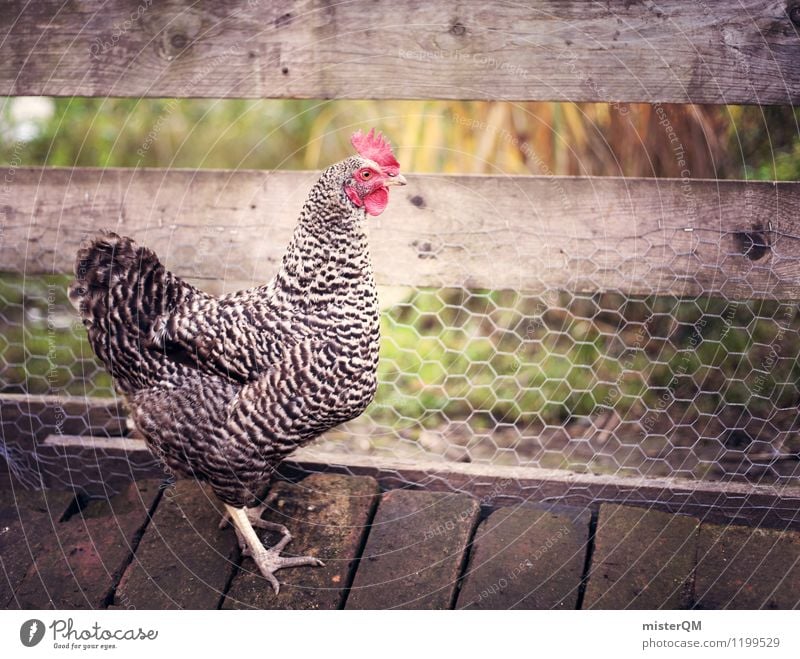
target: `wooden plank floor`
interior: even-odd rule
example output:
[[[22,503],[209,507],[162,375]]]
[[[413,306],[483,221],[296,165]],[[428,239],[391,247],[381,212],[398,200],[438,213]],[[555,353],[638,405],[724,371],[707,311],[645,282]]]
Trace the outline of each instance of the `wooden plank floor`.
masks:
[[[207,488],[189,480],[166,486],[153,480],[135,483],[109,501],[82,501],[67,492],[24,492],[6,476],[0,479],[0,596],[3,608],[215,608],[362,609],[388,608],[575,609],[800,608],[800,532],[710,524],[695,518],[635,507],[605,504],[594,510],[534,505],[485,509],[470,495],[399,489],[381,493],[373,478],[314,473],[298,482],[278,482],[268,492],[265,518],[285,524],[294,533],[285,555],[313,554],[324,560],[325,567],[285,569],[277,573],[283,589],[276,597],[250,559],[241,557],[232,528],[219,529],[220,505]],[[278,539],[267,532],[260,532],[268,544]]]

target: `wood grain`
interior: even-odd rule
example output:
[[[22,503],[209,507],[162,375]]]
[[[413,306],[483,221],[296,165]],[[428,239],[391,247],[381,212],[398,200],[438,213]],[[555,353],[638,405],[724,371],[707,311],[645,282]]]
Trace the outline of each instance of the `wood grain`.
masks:
[[[68,11],[60,0],[12,1],[3,9],[0,45],[0,95],[298,98],[416,98],[788,104],[800,102],[800,43],[785,0],[742,0],[734,7],[720,0],[663,0],[655,4],[623,0],[589,3],[566,0],[536,0],[525,3],[489,3],[471,0],[454,5],[416,0],[355,0],[351,2],[240,0],[200,3],[188,0],[113,0],[103,3],[71,3]]]
[[[291,479],[316,472],[371,476],[377,480],[382,489],[408,488],[451,493],[468,493],[478,498],[482,506],[526,505],[539,503],[560,504],[583,508],[613,503],[699,517],[703,521],[800,530],[800,517],[796,514],[800,503],[800,487],[788,485],[773,486],[741,482],[698,481],[678,478],[616,476],[573,472],[568,470],[439,461],[427,461],[324,452],[311,446],[297,450],[279,469]]]
[[[123,490],[130,481],[146,478],[163,479],[170,477],[170,473],[160,461],[151,454],[142,440],[123,437],[93,437],[53,434],[36,446],[36,458],[41,469],[41,476],[45,487],[56,487],[66,482],[75,490],[94,497],[105,497]]]
[[[263,518],[288,527],[293,539],[284,551],[282,556],[299,556],[314,555],[324,561],[324,566],[313,568],[306,566],[281,570],[276,575],[282,586],[277,596],[251,559],[245,557],[226,594],[222,609],[335,609],[343,607],[379,495],[377,481],[368,477],[352,477],[328,474],[313,474],[299,483],[278,482],[271,486],[267,498],[268,508]],[[279,534],[259,532],[259,536],[267,547],[280,540]]]
[[[135,556],[123,575],[115,594],[114,603],[117,607],[141,609],[203,609],[216,608],[233,573],[239,550],[233,528],[219,529],[222,507],[209,488],[189,480],[178,480],[174,486],[165,491],[136,550]]]
[[[345,605],[345,609],[415,609],[436,610],[452,608],[471,537],[478,522],[479,508],[477,500],[465,495],[450,495],[432,492],[416,492],[398,489],[384,494],[378,506],[350,592]]]
[[[695,516],[705,521],[800,530],[800,519],[796,513],[800,504],[800,487],[787,485],[764,485],[742,482],[693,481],[688,479],[617,476],[577,473],[566,470],[529,467],[513,467],[480,463],[438,462],[323,452],[312,446],[296,450],[280,467],[280,472],[290,479],[298,479],[313,473],[327,473],[374,477],[383,490],[409,488],[450,493],[468,493],[480,499],[481,506],[496,506],[541,503],[555,503],[583,508],[612,503]],[[118,456],[106,462],[104,455],[108,440],[86,437],[52,436],[45,439],[45,445],[53,445],[64,459],[74,456],[78,460],[95,444],[94,454],[98,468],[116,464]],[[125,445],[129,463],[136,465],[135,478],[158,478],[164,476],[155,463],[149,471],[144,468],[150,455],[144,440],[126,439]],[[73,487],[88,486],[79,473],[72,473]],[[49,465],[55,474],[66,469],[69,463]]]
[[[662,609],[669,610],[690,608],[693,570],[695,565],[697,534],[701,523],[696,518],[640,508],[603,504],[600,509],[595,537],[591,568],[583,605],[583,609]]]
[[[14,480],[6,476],[0,479],[0,564],[0,609],[20,608],[21,604],[15,597],[16,591],[35,562],[35,557],[45,548],[57,543],[56,532],[62,519],[76,504],[74,492],[68,491],[45,490],[31,491],[23,488]]]
[[[491,513],[480,525],[475,536],[456,605],[457,609],[576,609],[588,544],[590,528],[590,514],[588,510],[565,508],[541,508],[504,507]]]
[[[785,183],[664,179],[430,175],[410,177],[409,187],[394,192],[388,210],[379,218],[370,219],[371,243],[378,284],[534,290],[558,289],[586,292],[620,290],[630,294],[677,294],[723,293],[733,298],[763,298],[800,299],[800,182]],[[306,195],[318,174],[313,172],[29,168],[13,170],[4,231],[0,240],[0,262],[5,270],[32,273],[70,272],[79,243],[101,228],[114,229],[152,247],[177,274],[197,280],[221,280],[250,285],[267,281],[277,269]]]
[[[697,564],[695,571],[695,608],[706,609],[799,609],[800,603],[800,533],[784,530],[755,529],[738,526],[702,524],[698,535]]]
[[[113,588],[131,558],[159,494],[159,483],[155,481],[141,481],[129,485],[124,492],[108,500],[97,500],[65,522],[55,525],[53,537],[39,550],[23,581],[16,590],[14,598],[17,606],[24,609],[70,609],[103,608],[110,601]]]

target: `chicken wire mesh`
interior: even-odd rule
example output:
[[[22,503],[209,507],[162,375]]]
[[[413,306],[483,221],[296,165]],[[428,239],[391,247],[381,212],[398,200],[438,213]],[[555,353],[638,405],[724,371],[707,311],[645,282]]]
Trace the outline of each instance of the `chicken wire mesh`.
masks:
[[[800,473],[799,315],[796,306],[776,299],[747,300],[715,295],[634,297],[620,292],[580,293],[551,289],[535,294],[511,290],[477,290],[466,288],[383,288],[382,345],[377,398],[364,415],[320,438],[313,446],[328,455],[371,455],[376,457],[558,469],[619,476],[672,476],[696,480],[739,481],[755,484],[797,484]],[[86,398],[114,398],[111,380],[89,349],[83,327],[66,299],[67,276],[3,275],[0,279],[0,365],[4,394],[46,394],[60,397],[47,417],[6,395],[3,424],[4,435],[33,436],[40,441],[50,434],[120,436],[131,432],[122,419],[94,423],[81,409]],[[3,448],[12,467],[24,480],[37,481],[40,472],[57,473],[51,456],[31,457],[8,441]]]

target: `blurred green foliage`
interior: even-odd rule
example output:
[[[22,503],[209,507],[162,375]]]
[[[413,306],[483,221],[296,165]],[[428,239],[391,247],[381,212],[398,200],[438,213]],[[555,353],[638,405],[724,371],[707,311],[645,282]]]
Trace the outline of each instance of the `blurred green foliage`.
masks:
[[[624,115],[607,104],[424,101],[361,101],[48,98],[51,108],[46,117],[25,117],[26,99],[0,99],[0,161],[10,162],[17,151],[22,165],[117,167],[151,167],[293,169],[319,169],[350,155],[349,137],[353,129],[377,126],[392,138],[405,171],[557,174],[570,175],[681,176],[670,139],[653,105],[631,103]],[[664,105],[663,110],[683,145],[693,177],[749,178],[794,180],[800,177],[800,110],[787,107]],[[29,132],[19,150],[19,133]],[[27,122],[29,131],[19,131]]]
[[[422,418],[428,428],[468,417],[475,428],[488,429],[499,423],[559,425],[612,408],[624,419],[641,419],[666,407],[660,398],[669,391],[670,419],[690,425],[701,415],[714,416],[726,409],[746,407],[748,415],[756,419],[773,418],[776,409],[791,410],[797,406],[800,365],[797,358],[800,316],[794,306],[772,301],[728,301],[717,298],[682,299],[664,296],[634,299],[615,294],[584,296],[561,293],[556,300],[508,291],[417,290],[409,300],[391,309],[385,316],[379,399],[392,401],[382,411],[384,422],[400,423]]]
[[[0,276],[0,380],[4,393],[66,393],[74,395],[107,396],[112,394],[111,377],[104,371],[100,370],[89,346],[82,325],[72,311],[66,293],[70,277],[65,275],[26,277],[20,274],[7,273]]]

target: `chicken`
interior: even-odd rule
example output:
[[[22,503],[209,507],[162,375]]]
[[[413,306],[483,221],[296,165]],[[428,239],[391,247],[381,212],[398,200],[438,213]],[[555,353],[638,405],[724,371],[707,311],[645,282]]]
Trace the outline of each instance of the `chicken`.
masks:
[[[154,453],[169,468],[208,483],[223,504],[245,554],[252,557],[260,571],[278,593],[277,569],[322,563],[312,556],[282,557],[280,553],[292,537],[285,527],[260,519],[265,505],[259,502],[278,464],[289,454],[331,428],[361,414],[375,395],[379,340],[379,306],[365,231],[366,215],[378,215],[387,207],[389,187],[406,183],[388,142],[373,130],[366,135],[358,132],[350,139],[358,154],[327,168],[310,192],[278,272],[267,285],[220,297],[208,295],[165,269],[153,251],[117,234],[104,232],[79,250],[69,296],[81,314],[91,346],[111,375],[130,408],[132,419]],[[265,548],[253,527],[279,531],[283,537],[275,547]]]

